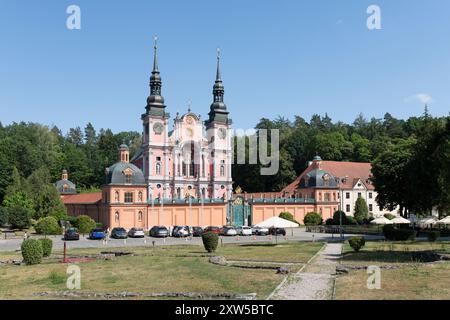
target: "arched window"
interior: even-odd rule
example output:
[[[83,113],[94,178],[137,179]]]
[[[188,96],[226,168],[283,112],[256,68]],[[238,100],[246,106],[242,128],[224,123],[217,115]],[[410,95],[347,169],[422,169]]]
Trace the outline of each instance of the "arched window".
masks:
[[[138,221],[141,222],[142,222],[143,219],[143,215],[142,211],[139,211],[138,216]]]
[[[63,192],[68,192],[69,188],[70,187],[66,184],[64,184],[63,187]]]
[[[161,164],[162,163],[158,162],[156,164],[156,175],[161,175]]]
[[[115,199],[114,197],[115,202],[120,202],[119,192],[117,190],[115,193]]]
[[[223,160],[221,160],[220,172],[220,176],[223,176],[221,177],[225,176],[225,161]]]
[[[177,198],[180,199],[181,199],[181,188],[177,188],[176,194],[177,192]]]
[[[115,222],[118,223],[120,222],[120,216],[118,211],[116,211],[115,214]]]
[[[130,173],[126,173],[125,176],[125,183],[128,184],[132,184],[132,174]]]

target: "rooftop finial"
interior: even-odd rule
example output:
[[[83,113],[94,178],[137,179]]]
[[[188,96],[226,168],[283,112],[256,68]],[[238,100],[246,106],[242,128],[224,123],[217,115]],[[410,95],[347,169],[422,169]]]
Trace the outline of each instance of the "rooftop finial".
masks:
[[[220,66],[220,57],[221,53],[220,48],[219,46],[217,49],[217,66],[216,81],[221,81]]]
[[[154,39],[154,61],[153,72],[158,71],[158,67],[157,52],[158,44],[157,46],[158,37],[156,34],[153,39]]]
[[[191,109],[192,101],[190,100],[188,100],[188,113],[191,113]]]

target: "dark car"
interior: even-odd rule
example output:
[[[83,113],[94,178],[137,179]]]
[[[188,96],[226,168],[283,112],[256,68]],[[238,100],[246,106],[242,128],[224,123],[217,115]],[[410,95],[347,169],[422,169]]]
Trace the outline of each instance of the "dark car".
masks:
[[[169,236],[169,230],[164,226],[155,226],[151,228],[149,232],[149,236],[154,237],[165,238]]]
[[[68,241],[73,240],[79,240],[80,236],[78,230],[75,228],[69,228],[65,231],[64,236],[64,240]]]
[[[118,239],[126,239],[128,238],[128,234],[126,230],[124,228],[118,227],[120,228],[114,228],[111,233],[111,238]]]
[[[97,229],[92,230],[89,235],[89,239],[96,240],[101,240],[105,238],[105,234],[104,230],[100,228],[95,228]]]
[[[188,226],[177,226],[173,229],[172,236],[175,237],[189,237],[191,234],[190,230]]]
[[[269,234],[272,235],[280,235],[285,236],[286,234],[286,230],[283,228],[270,228],[269,230]]]
[[[203,233],[211,232],[219,235],[220,233],[221,235],[222,229],[220,227],[212,226],[208,226],[208,227],[204,229]]]
[[[193,227],[193,236],[196,237],[200,237],[203,233],[203,228],[201,227]]]

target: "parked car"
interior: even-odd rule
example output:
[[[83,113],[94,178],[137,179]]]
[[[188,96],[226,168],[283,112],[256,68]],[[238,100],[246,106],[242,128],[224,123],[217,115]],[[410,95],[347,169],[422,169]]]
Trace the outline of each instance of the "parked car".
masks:
[[[236,232],[237,230],[238,235],[245,236],[251,236],[252,234],[252,229],[251,227],[244,226],[236,228]]]
[[[128,233],[128,236],[132,238],[141,238],[145,237],[145,233],[143,229],[141,228],[131,228]]]
[[[111,232],[111,238],[118,239],[126,239],[128,238],[128,234],[126,230],[124,228],[118,227],[119,228],[114,228]]]
[[[208,227],[204,229],[203,233],[212,232],[217,234],[221,234],[221,229],[220,227],[212,226],[208,226]]]
[[[226,226],[224,227],[223,228],[221,234],[224,236],[236,236],[237,234],[237,232],[235,228],[231,226]]]
[[[201,227],[195,226],[197,227],[193,227],[193,231],[192,233],[194,237],[200,237],[203,233],[203,228]]]
[[[92,230],[89,235],[89,239],[94,240],[101,240],[105,238],[105,231],[101,228],[97,228],[93,230]]]
[[[188,226],[176,226],[173,231],[172,236],[177,237],[189,237],[191,234],[190,230]]]
[[[274,235],[280,235],[285,236],[286,234],[286,230],[283,228],[273,228],[273,227],[269,229],[269,234]]]
[[[169,236],[169,230],[164,226],[155,226],[150,229],[149,234],[152,238],[153,237],[165,238]]]
[[[255,235],[262,236],[268,235],[269,233],[269,229],[264,227],[255,227],[254,229],[255,231]]]
[[[75,228],[69,228],[65,231],[64,236],[64,240],[68,241],[73,240],[79,240],[80,236],[78,230]]]

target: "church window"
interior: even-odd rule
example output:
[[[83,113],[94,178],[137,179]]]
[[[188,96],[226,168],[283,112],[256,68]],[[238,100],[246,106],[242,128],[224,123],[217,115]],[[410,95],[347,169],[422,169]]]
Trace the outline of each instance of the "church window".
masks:
[[[126,174],[125,172],[125,183],[128,184],[132,184],[132,174],[131,172],[127,172]]]
[[[221,160],[220,172],[220,176],[223,176],[221,177],[225,176],[225,161],[223,160]]]
[[[133,193],[131,192],[126,192],[125,195],[125,203],[133,203]]]
[[[161,188],[161,184],[157,184],[157,189],[160,189]]]

